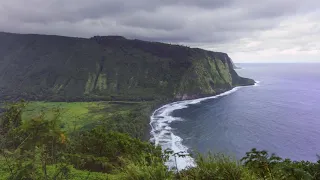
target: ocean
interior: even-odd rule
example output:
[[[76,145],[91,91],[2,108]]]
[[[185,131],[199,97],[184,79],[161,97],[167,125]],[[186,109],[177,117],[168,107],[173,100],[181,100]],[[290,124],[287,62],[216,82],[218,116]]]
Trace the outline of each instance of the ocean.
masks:
[[[153,141],[164,149],[170,148],[175,152],[199,152],[204,154],[210,151],[214,153],[223,153],[239,159],[254,147],[260,150],[266,150],[271,153],[275,153],[284,158],[289,158],[293,160],[301,160],[318,161],[317,154],[320,154],[320,64],[300,64],[237,64],[242,68],[237,70],[238,74],[244,77],[251,78],[258,82],[255,86],[242,87],[238,87],[217,96],[193,100],[183,101],[172,103],[164,106],[156,110],[151,117],[151,121]],[[176,162],[179,169],[194,165],[193,159],[190,157],[185,158],[177,157]],[[172,156],[167,163],[168,166],[175,166],[175,160]]]

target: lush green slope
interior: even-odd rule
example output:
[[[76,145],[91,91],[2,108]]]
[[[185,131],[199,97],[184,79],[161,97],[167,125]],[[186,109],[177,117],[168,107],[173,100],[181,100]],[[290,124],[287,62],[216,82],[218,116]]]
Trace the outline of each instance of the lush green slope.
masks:
[[[0,88],[2,99],[20,98],[63,101],[64,100],[82,101],[91,100],[123,100],[186,99],[215,94],[229,89],[234,86],[254,84],[253,80],[239,77],[233,69],[232,60],[224,53],[207,51],[195,48],[190,48],[182,46],[136,40],[129,40],[118,36],[94,37],[89,39],[42,35],[25,35],[6,33],[0,33]]]
[[[18,180],[22,179],[39,180],[93,179],[136,180],[173,180],[177,179],[186,180],[205,180],[209,179],[236,180],[320,180],[320,161],[316,162],[300,161],[293,161],[279,157],[274,154],[270,154],[266,151],[260,151],[253,149],[249,152],[239,161],[220,154],[201,156],[203,155],[194,155],[196,166],[184,170],[168,169],[164,163],[170,155],[178,156],[179,154],[172,154],[168,151],[162,152],[160,148],[118,132],[108,129],[108,123],[90,130],[85,130],[80,132],[68,133],[63,130],[60,116],[58,111],[52,112],[46,111],[43,116],[31,116],[22,118],[22,113],[27,105],[23,103],[19,103],[6,106],[4,115],[0,115],[0,179],[5,179]],[[86,106],[91,107],[96,105],[92,104],[81,103],[79,104],[64,104],[63,107],[72,106],[66,109],[85,109]],[[104,107],[110,106],[104,103]],[[46,117],[47,113],[52,114]],[[55,103],[50,106],[56,106]]]
[[[231,59],[224,53],[206,51],[200,49],[168,44],[135,40],[129,40],[119,36],[96,37],[88,39],[41,35],[25,35],[6,33],[0,33],[0,101],[18,99],[37,100],[27,103],[14,104],[3,109],[5,113],[0,118],[0,178],[11,179],[159,179],[174,179],[180,175],[168,170],[164,163],[169,154],[163,154],[160,149],[147,142],[142,142],[141,139],[148,139],[149,115],[154,106],[160,103],[176,100],[195,98],[219,93],[240,85],[252,85],[254,80],[239,77],[234,70]],[[182,175],[189,179],[187,173]]]
[[[61,123],[61,128],[69,134],[75,132],[89,130],[97,126],[103,126],[110,131],[115,131],[128,134],[133,137],[145,140],[149,140],[149,117],[153,103],[151,102],[119,102],[113,101],[111,102],[99,101],[93,102],[28,102],[22,114],[22,119],[24,122],[43,115],[45,119],[52,119],[58,112]]]

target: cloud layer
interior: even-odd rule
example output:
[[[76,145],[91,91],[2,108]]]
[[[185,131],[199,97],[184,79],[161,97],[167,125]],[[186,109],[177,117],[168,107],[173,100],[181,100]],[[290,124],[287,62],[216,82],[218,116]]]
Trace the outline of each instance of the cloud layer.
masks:
[[[194,47],[198,47],[230,53],[236,61],[288,61],[301,56],[310,61],[320,60],[320,6],[320,0],[270,0],[266,1],[246,0],[136,0],[129,1],[121,0],[45,0],[13,0],[9,1],[0,0],[0,31],[23,33],[30,33],[53,34],[69,36],[88,37],[96,35],[121,35],[130,38],[137,38],[146,40],[185,44]]]

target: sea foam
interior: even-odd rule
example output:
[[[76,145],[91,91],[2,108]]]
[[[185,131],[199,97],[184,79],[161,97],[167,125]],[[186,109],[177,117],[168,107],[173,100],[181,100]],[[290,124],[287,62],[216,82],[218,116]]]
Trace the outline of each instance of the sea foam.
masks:
[[[260,81],[255,81],[255,84],[252,86],[259,86],[260,85]]]
[[[219,97],[228,95],[232,93],[245,86],[239,86],[218,95],[214,96],[190,100],[179,101],[167,104],[159,108],[154,111],[150,118],[151,133],[151,139],[156,145],[160,145],[163,150],[169,149],[176,153],[188,154],[188,147],[182,144],[183,140],[182,138],[174,134],[174,129],[169,125],[175,121],[183,121],[183,119],[179,117],[173,117],[172,114],[173,111],[186,108],[190,105],[199,103],[206,100],[218,98]],[[189,156],[183,157],[175,156],[177,157],[171,156],[166,164],[169,168],[173,168],[177,167],[178,170],[185,169],[189,167],[194,167],[195,163],[193,158]],[[260,82],[261,81],[257,81],[253,86],[259,86]]]
[[[187,100],[170,103],[163,106],[159,108],[154,111],[150,118],[151,119],[150,123],[151,127],[151,139],[156,145],[160,145],[163,150],[169,149],[176,153],[184,153],[184,154],[188,153],[188,147],[182,144],[183,139],[180,137],[174,134],[174,129],[169,125],[175,121],[183,121],[183,119],[178,117],[173,117],[172,112],[179,109],[183,109],[187,107],[192,104],[196,104],[209,99],[213,99],[230,94],[238,90],[241,87],[236,87],[231,90],[220,94],[215,96],[208,97],[191,100]],[[166,164],[169,168],[173,168],[177,166],[178,170],[184,169],[186,168],[195,166],[194,160],[192,157],[188,156],[185,157],[171,156]]]

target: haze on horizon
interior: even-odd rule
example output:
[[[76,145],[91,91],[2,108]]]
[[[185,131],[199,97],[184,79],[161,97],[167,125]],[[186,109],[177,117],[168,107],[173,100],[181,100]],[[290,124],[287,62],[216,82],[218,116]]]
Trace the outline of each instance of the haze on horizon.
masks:
[[[45,0],[13,0],[9,1],[0,0],[0,31],[18,33],[28,33],[49,34],[82,37],[90,37],[96,35],[119,35],[131,38],[180,44],[228,53],[236,63],[247,62],[320,62],[320,0],[270,0],[266,1],[246,0],[156,0],[135,0],[131,1],[119,0]]]

